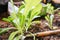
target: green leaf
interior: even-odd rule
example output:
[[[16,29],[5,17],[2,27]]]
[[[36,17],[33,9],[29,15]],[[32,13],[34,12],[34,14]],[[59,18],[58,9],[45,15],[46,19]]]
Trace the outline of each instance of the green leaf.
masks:
[[[45,16],[47,13],[47,7],[45,5],[42,9],[41,13],[38,15],[42,16]]]
[[[31,14],[31,18],[33,18],[33,17],[38,15],[39,14],[40,14],[42,7],[42,6],[43,5],[39,4],[32,10]]]
[[[17,30],[16,32],[12,32],[9,37],[8,40],[13,40],[15,36],[18,32]]]
[[[14,19],[9,16],[8,18],[3,18],[2,20],[9,22],[13,22],[11,21]]]
[[[52,15],[48,15],[44,18],[48,21],[48,25],[50,29],[53,29],[53,26],[52,26],[54,15],[50,14]]]
[[[28,15],[28,12],[41,2],[41,0],[35,0],[37,1],[33,0],[24,0],[26,4],[25,5],[25,9],[24,14]]]
[[[14,29],[12,28],[0,28],[0,34],[1,34],[10,30],[10,29]]]
[[[20,39],[20,35],[18,36],[17,36],[13,39],[15,40],[19,40]]]
[[[50,18],[50,22],[52,28],[53,18],[54,20],[54,15],[51,15]]]
[[[1,19],[8,22],[12,22],[7,18],[6,18]]]
[[[25,26],[25,22],[24,19],[25,21],[25,16],[23,15],[22,14],[21,23],[21,28],[24,24]]]
[[[52,14],[54,13],[54,7],[49,3],[47,3],[47,13]]]
[[[14,12],[10,14],[11,18],[15,19],[16,17],[17,19],[17,14],[16,16],[17,13]]]
[[[18,12],[20,12],[25,6],[26,5],[21,5],[19,8]]]
[[[45,15],[45,19],[49,22],[50,19],[48,14],[46,17]]]
[[[41,0],[24,0],[26,4],[32,6],[30,7],[35,6],[41,2]]]
[[[14,40],[24,40],[25,38],[25,36],[21,35],[19,35],[15,37]]]

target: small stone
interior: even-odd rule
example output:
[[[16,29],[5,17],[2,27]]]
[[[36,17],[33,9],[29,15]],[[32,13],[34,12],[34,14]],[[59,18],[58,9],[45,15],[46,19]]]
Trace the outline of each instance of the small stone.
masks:
[[[58,27],[53,27],[53,29],[58,29]]]

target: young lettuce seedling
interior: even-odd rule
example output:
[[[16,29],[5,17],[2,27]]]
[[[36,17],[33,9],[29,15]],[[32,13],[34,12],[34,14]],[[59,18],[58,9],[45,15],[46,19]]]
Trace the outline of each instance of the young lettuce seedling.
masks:
[[[49,22],[47,24],[50,29],[53,29],[53,25],[52,27],[54,15],[48,15],[44,18]]]
[[[17,13],[14,7],[14,4],[12,0],[10,0],[12,4],[14,11],[12,12],[8,18],[4,18],[2,19],[11,23],[16,27],[17,31],[11,33],[11,35],[10,35],[8,40],[14,40],[18,39],[19,40],[19,39],[23,40],[25,37],[24,38],[24,33],[27,32],[30,27],[31,24],[33,19],[34,19],[34,17],[38,15],[41,11],[42,7],[41,3],[40,5],[41,0],[24,0],[24,4],[22,5],[18,8],[18,12]],[[19,35],[16,34],[20,34],[21,35]],[[16,36],[14,35],[18,35],[17,36]]]
[[[50,5],[52,4],[47,3],[46,7],[47,5],[47,10],[45,11],[49,14],[46,16],[45,15],[45,19],[48,21],[48,27],[51,29],[53,29],[53,26],[52,26],[54,15],[53,16],[54,11],[54,7],[52,6]]]
[[[43,7],[41,11],[41,14],[38,15],[43,16],[47,15],[47,13],[49,14],[53,14],[54,12],[54,7],[49,3],[45,4],[47,5],[43,5]]]

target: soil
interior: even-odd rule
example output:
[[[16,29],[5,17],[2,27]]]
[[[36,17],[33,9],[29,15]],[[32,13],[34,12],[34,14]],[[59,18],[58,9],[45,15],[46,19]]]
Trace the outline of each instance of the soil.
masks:
[[[39,25],[38,23],[34,23],[30,26],[32,26],[28,31],[32,32],[30,33],[35,33],[40,32],[49,31],[50,30],[49,27],[44,23],[48,23],[47,22],[44,18],[39,18],[40,21]],[[58,13],[60,11],[56,11],[54,15],[53,27],[57,27],[56,31],[58,29],[60,29],[60,15],[56,13]],[[36,37],[36,40],[60,40],[60,34],[56,34],[58,35],[53,35],[42,37]],[[1,35],[0,36],[0,40],[8,40],[8,38],[11,32],[15,31],[14,30],[10,30],[6,32]],[[1,20],[0,23],[0,28],[13,27],[13,25],[12,24]],[[24,39],[26,40],[33,40],[33,37],[28,37],[26,38]],[[53,30],[52,29],[52,31],[53,31]]]
[[[9,15],[7,10],[6,12],[4,12],[0,13],[0,20],[3,18],[7,18]]]

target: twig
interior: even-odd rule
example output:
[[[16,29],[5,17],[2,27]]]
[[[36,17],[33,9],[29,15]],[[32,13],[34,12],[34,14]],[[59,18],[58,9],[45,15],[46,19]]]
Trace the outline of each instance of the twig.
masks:
[[[38,37],[42,37],[52,35],[60,34],[60,29],[57,30],[47,31],[36,33],[32,34]],[[32,35],[31,34],[27,34],[26,37],[32,37]]]

